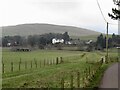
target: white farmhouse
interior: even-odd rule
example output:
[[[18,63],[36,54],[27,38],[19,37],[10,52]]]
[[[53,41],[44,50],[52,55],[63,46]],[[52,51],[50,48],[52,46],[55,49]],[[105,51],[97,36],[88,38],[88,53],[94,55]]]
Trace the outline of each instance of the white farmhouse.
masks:
[[[89,44],[93,42],[92,40],[88,40],[90,41],[86,42],[86,44]]]
[[[10,45],[11,47],[11,43],[7,43],[8,48]]]
[[[64,43],[64,39],[60,39],[54,38],[52,40],[52,44],[60,43]]]

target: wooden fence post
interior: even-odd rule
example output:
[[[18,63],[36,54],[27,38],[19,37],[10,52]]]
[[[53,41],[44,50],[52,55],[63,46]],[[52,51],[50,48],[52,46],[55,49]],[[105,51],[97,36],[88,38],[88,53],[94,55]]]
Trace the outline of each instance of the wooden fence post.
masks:
[[[32,67],[32,60],[31,62],[31,69]]]
[[[77,87],[80,88],[80,72],[78,70],[77,75]]]
[[[71,79],[70,88],[73,89],[73,75],[71,73]]]
[[[60,63],[63,63],[63,59],[64,58],[60,57]]]
[[[19,62],[19,72],[21,68],[21,62]]]
[[[5,72],[4,69],[4,63],[2,63],[2,72],[4,73]]]
[[[104,58],[102,56],[101,61],[101,66],[104,62]]]
[[[20,57],[19,66],[19,72],[21,69],[21,64],[22,62]]]
[[[83,88],[85,88],[86,84],[86,78],[87,80],[86,75],[86,71],[84,71],[83,76],[84,74],[83,81]]]
[[[13,72],[13,62],[11,62],[11,72]]]
[[[83,89],[85,86],[85,80],[83,76],[82,80],[83,84]]]
[[[94,69],[93,69],[92,74],[93,78],[95,73],[94,70]]]
[[[88,70],[87,67],[85,73],[86,71],[86,79],[88,79]]]
[[[117,59],[117,62],[119,62],[119,57],[115,58]]]
[[[56,59],[56,66],[58,63],[58,56]]]
[[[64,90],[64,78],[62,78],[61,81],[61,89]]]
[[[35,58],[34,57],[34,62],[37,69],[37,62]]]

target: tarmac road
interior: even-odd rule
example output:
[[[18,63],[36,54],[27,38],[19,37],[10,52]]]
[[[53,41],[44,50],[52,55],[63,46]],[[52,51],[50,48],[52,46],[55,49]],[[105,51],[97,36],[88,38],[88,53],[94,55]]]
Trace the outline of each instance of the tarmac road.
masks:
[[[105,72],[100,84],[99,88],[119,88],[119,90],[120,90],[120,63],[116,63],[114,64],[108,68]]]

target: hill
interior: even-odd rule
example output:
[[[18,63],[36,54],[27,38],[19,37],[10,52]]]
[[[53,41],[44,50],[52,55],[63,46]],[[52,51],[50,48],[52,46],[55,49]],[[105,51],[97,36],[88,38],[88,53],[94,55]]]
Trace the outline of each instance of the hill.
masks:
[[[83,36],[94,35],[98,35],[101,33],[94,31],[82,28],[75,27],[71,26],[63,26],[59,25],[47,24],[19,24],[21,25],[12,26],[8,26],[2,27],[2,35],[4,36],[8,35],[11,36],[18,35],[25,36],[38,34],[51,33],[60,33],[69,32],[69,35],[72,36]]]

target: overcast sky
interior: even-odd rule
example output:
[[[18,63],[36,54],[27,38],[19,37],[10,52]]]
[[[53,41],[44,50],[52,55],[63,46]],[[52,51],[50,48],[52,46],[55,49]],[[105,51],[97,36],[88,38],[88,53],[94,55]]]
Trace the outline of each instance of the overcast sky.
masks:
[[[45,23],[61,25],[74,26],[85,28],[106,33],[106,24],[101,14],[97,4],[96,0],[0,0],[0,8],[2,12],[0,15],[0,26],[4,26],[21,24],[30,23]],[[113,0],[98,0],[99,2],[104,15],[107,21],[111,23],[117,24],[118,21],[111,20],[109,16],[108,18],[108,12],[111,12],[112,7],[115,7],[114,3],[113,5]],[[116,25],[109,25],[109,33],[118,33],[118,26]]]

